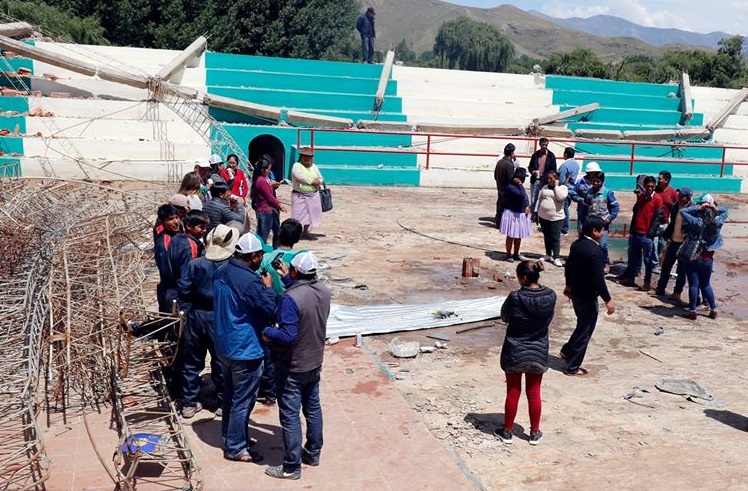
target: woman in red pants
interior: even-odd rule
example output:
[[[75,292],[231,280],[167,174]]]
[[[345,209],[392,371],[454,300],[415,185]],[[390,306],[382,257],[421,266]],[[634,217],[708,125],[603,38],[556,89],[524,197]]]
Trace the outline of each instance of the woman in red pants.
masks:
[[[543,375],[548,370],[549,326],[553,318],[556,299],[555,291],[539,284],[540,272],[544,269],[542,261],[521,261],[516,270],[517,278],[521,288],[510,293],[502,306],[501,317],[507,324],[506,334],[500,357],[501,368],[505,372],[507,387],[503,427],[497,428],[494,433],[497,438],[508,444],[512,443],[514,422],[522,389],[522,374],[525,374],[526,392],[529,407],[530,427],[529,443],[536,446],[542,438],[543,434],[540,430],[540,421],[542,405],[540,389]]]

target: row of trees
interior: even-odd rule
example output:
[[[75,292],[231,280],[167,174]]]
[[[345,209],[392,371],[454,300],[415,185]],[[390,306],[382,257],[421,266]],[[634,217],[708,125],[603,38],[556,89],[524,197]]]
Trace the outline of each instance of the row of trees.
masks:
[[[199,35],[208,34],[212,51],[300,58],[358,61],[361,47],[353,29],[360,7],[358,0],[236,0],[229,2],[218,0],[110,0],[103,2],[96,0],[0,0],[0,11],[8,16],[46,27],[59,37],[86,44],[109,44],[181,50]],[[544,73],[659,83],[676,80],[683,69],[688,72],[693,84],[720,87],[741,87],[748,84],[748,69],[742,52],[744,39],[740,36],[722,39],[718,51],[698,50],[670,50],[658,59],[643,55],[631,56],[614,63],[606,63],[586,48],[552,54],[546,61],[525,56],[516,57],[513,43],[496,27],[463,16],[444,23],[438,31],[432,51],[416,54],[403,39],[395,49],[398,59],[409,65],[497,72],[526,73],[536,64],[542,66]]]

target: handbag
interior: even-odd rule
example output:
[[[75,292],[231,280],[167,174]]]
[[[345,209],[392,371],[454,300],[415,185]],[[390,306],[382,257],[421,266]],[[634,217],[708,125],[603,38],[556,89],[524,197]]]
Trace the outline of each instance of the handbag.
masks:
[[[690,264],[696,262],[699,258],[703,250],[703,243],[700,237],[693,238],[689,236],[681,245],[677,253],[677,260],[683,264]]]
[[[322,212],[326,212],[333,209],[333,203],[332,199],[331,190],[324,185],[319,189],[319,193],[321,204]]]

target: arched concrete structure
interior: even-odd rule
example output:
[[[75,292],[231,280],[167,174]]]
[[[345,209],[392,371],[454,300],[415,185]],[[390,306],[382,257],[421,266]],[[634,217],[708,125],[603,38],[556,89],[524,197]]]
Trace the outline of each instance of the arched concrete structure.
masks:
[[[251,140],[248,147],[248,157],[250,162],[254,163],[264,154],[270,155],[273,159],[273,172],[277,180],[280,180],[287,177],[285,173],[285,148],[281,140],[274,136],[269,134],[264,134],[256,137]]]

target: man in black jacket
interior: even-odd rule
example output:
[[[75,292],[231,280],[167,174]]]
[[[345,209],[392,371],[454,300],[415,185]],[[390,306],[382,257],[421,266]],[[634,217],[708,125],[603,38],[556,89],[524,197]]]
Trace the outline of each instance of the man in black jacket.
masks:
[[[543,137],[538,140],[540,149],[532,154],[527,170],[531,173],[530,184],[531,182],[531,209],[535,211],[535,206],[537,201],[539,192],[543,185],[547,183],[547,179],[548,173],[557,171],[557,164],[555,154],[548,150],[549,141],[548,138]]]
[[[357,19],[356,28],[360,34],[362,46],[362,61],[369,64],[373,63],[374,51],[374,39],[376,38],[375,25],[375,17],[376,15],[374,7],[368,7],[365,13],[361,14]]]
[[[571,298],[577,319],[576,327],[569,340],[562,348],[560,355],[562,359],[566,360],[567,366],[563,373],[567,375],[585,375],[588,371],[581,367],[590,340],[595,328],[599,311],[597,296],[601,297],[605,303],[608,315],[614,314],[615,306],[608,291],[604,276],[605,256],[599,242],[605,232],[605,223],[601,218],[593,216],[586,220],[583,230],[583,235],[572,244],[565,268],[566,285],[563,293]]]

